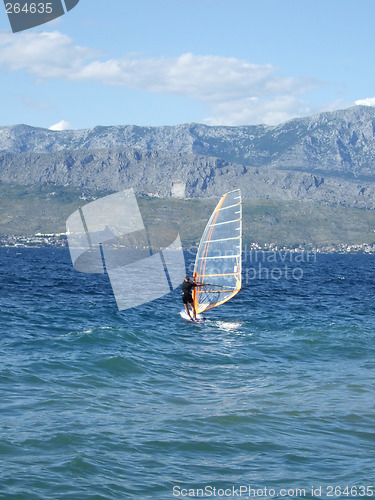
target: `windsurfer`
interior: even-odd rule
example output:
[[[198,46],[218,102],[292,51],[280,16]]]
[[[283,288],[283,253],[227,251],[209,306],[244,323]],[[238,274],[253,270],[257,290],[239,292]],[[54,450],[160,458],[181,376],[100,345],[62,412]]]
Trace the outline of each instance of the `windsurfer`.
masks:
[[[197,321],[196,315],[196,311],[192,294],[193,289],[198,286],[204,286],[204,283],[198,283],[194,281],[190,281],[190,277],[186,276],[184,281],[182,285],[182,300],[184,304],[186,312],[192,321]],[[193,318],[191,315],[189,307],[189,303],[191,307],[193,312]]]

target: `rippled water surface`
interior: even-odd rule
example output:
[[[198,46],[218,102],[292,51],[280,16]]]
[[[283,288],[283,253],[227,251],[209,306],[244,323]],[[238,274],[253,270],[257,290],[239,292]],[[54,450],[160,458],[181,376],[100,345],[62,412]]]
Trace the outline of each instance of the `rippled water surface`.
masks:
[[[245,286],[239,295],[229,303],[207,313],[208,321],[196,325],[179,318],[181,306],[179,290],[135,310],[118,312],[107,277],[80,274],[73,270],[67,250],[1,248],[1,280],[0,397],[1,419],[0,442],[0,499],[167,499],[211,491],[216,487],[216,497],[237,498],[234,488],[245,484],[264,491],[264,499],[289,489],[290,496],[312,498],[311,487],[323,487],[321,498],[330,498],[328,486],[350,487],[341,498],[375,497],[375,408],[375,255],[318,255],[316,259],[289,260],[289,275],[285,276],[284,263],[245,259]],[[356,495],[355,486],[374,487],[374,494]]]

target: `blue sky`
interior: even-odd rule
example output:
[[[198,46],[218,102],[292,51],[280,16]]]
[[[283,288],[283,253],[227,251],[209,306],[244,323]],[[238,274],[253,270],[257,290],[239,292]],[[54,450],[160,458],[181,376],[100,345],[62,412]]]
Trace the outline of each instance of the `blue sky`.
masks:
[[[57,128],[88,128],[97,125],[170,125],[192,122],[229,125],[266,123],[277,124],[292,118],[352,106],[359,103],[375,105],[374,27],[375,4],[373,0],[189,0],[81,0],[74,9],[57,20],[30,30],[12,34],[4,8],[0,5],[0,89],[1,126],[22,123],[47,128],[57,124]]]

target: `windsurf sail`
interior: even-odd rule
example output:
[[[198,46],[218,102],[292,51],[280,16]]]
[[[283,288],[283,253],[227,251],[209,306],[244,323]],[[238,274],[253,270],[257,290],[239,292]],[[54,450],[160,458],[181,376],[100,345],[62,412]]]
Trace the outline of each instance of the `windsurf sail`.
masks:
[[[222,304],[234,297],[241,290],[242,246],[242,203],[240,190],[236,190],[223,195],[211,216],[208,222],[200,242],[196,258],[194,270],[194,280],[200,283],[209,283],[205,286],[194,288],[193,296],[196,312],[199,313]]]

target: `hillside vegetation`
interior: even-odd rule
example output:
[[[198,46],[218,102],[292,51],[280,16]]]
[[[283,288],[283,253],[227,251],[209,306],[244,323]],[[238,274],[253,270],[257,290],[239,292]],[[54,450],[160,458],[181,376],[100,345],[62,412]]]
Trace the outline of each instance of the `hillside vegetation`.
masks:
[[[370,243],[375,242],[375,211],[328,205],[319,205],[294,201],[256,200],[244,200],[243,209],[243,223],[244,243],[248,245],[254,242],[262,244],[273,242],[278,245],[290,247],[305,243],[314,245]],[[57,233],[66,231],[65,222],[69,215],[79,207],[110,192],[83,191],[75,188],[48,186],[24,187],[0,184],[0,234],[32,236],[36,233]],[[158,225],[166,231],[170,228],[177,229],[185,246],[191,246],[198,242],[209,217],[219,199],[190,199],[182,200],[171,198],[165,199],[137,196],[144,220],[147,224]]]

